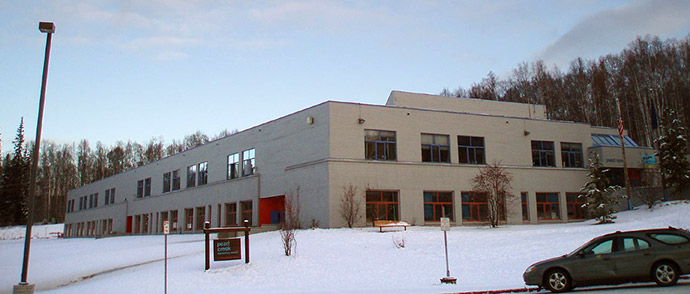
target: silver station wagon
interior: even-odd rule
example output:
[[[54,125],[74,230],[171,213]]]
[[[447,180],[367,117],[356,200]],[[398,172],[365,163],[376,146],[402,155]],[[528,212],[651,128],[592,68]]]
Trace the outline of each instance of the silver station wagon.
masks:
[[[645,281],[653,281],[662,286],[668,286],[675,285],[681,275],[690,273],[690,233],[686,230],[670,227],[666,229],[657,229],[621,232],[621,231],[597,237],[570,253],[559,257],[538,262],[528,267],[522,276],[527,285],[534,285],[557,293],[569,291],[577,286],[600,285],[610,285],[630,282]]]

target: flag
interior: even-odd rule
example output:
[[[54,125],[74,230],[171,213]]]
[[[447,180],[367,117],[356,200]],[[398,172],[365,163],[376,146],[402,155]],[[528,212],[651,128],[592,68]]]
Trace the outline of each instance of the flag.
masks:
[[[620,136],[623,137],[624,135],[624,129],[622,116],[619,116],[618,119],[618,131]]]

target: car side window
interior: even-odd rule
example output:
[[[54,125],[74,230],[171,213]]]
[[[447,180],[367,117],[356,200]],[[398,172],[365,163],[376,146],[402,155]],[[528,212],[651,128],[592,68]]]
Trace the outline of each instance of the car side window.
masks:
[[[679,235],[662,233],[654,233],[649,235],[650,237],[655,239],[663,243],[674,245],[681,244],[689,242],[689,240],[685,237]]]
[[[591,248],[585,251],[588,253],[592,253],[596,255],[603,254],[611,253],[613,248],[613,239],[609,239],[591,247]]]
[[[623,238],[623,243],[622,241],[623,246],[622,251],[631,251],[645,249],[649,248],[650,246],[648,242],[644,240],[637,238]]]

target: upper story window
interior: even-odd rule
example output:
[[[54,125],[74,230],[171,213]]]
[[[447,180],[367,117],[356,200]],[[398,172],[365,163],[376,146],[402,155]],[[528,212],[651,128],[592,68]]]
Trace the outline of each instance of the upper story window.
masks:
[[[422,158],[422,162],[443,162],[450,163],[450,150],[449,135],[423,134],[422,133],[421,138],[422,146],[421,144]]]
[[[147,197],[151,195],[151,178],[146,178],[144,181],[144,197]]]
[[[579,168],[583,167],[583,160],[582,143],[571,143],[561,142],[561,154],[563,167],[572,167]]]
[[[242,164],[243,170],[242,175],[245,176],[253,175],[254,174],[255,162],[255,150],[253,147],[252,149],[244,150],[242,154],[242,158],[243,160]]]
[[[187,166],[187,188],[194,187],[196,186],[197,166],[198,165]]]
[[[207,184],[208,180],[208,162],[203,162],[198,164],[198,185],[203,185]]]
[[[180,189],[181,180],[179,172],[181,171],[179,169],[172,172],[172,190],[175,191]]]
[[[459,163],[472,164],[485,164],[485,156],[484,137],[458,136],[458,149]]]
[[[141,198],[143,197],[144,187],[144,180],[139,180],[137,183],[137,198]]]
[[[531,141],[533,166],[555,167],[555,159],[554,142],[550,141]]]
[[[236,153],[228,155],[227,165],[228,163],[227,172],[227,179],[231,179],[238,178],[240,175],[240,160],[239,153]]]
[[[113,188],[105,190],[105,200],[104,205],[114,204],[115,198],[115,188]]]
[[[369,130],[365,130],[365,158],[371,160],[389,160],[393,161],[396,160],[396,133],[393,131]]]
[[[171,190],[171,182],[172,184],[171,177],[172,173],[170,172],[168,172],[163,174],[163,187],[162,191],[163,193],[170,192]]]

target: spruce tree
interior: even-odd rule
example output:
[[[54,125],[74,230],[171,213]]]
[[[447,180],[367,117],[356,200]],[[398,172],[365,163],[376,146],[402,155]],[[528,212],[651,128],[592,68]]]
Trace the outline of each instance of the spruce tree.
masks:
[[[690,185],[690,163],[686,157],[688,145],[686,137],[686,131],[682,123],[677,117],[674,111],[670,109],[666,109],[662,115],[661,124],[661,135],[656,141],[659,147],[657,153],[659,159],[662,172],[662,176],[666,187],[670,188],[674,198],[679,199],[683,190]]]
[[[25,223],[26,212],[26,192],[28,191],[29,161],[24,148],[24,134],[23,117],[14,140],[14,153],[6,158],[2,176],[0,180],[0,224],[5,225],[17,225]]]
[[[586,209],[588,216],[597,220],[600,224],[607,223],[612,223],[616,217],[612,215],[616,212],[614,206],[618,203],[618,199],[614,198],[611,194],[621,187],[615,186],[611,186],[609,180],[605,173],[609,170],[602,169],[600,159],[598,153],[594,152],[588,167],[589,170],[588,175],[589,180],[580,191],[579,197],[585,199],[585,204],[583,205]]]

